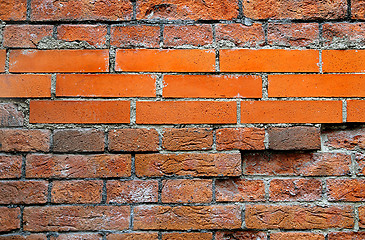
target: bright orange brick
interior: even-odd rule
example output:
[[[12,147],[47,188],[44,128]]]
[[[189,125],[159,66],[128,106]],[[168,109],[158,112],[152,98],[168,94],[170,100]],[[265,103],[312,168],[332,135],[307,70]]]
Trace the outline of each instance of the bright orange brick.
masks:
[[[33,123],[130,123],[130,101],[30,101],[30,122]]]
[[[212,124],[233,123],[237,123],[236,108],[236,103],[234,102],[201,101],[165,101],[163,102],[137,102],[136,121],[139,124]]]
[[[220,68],[221,72],[319,72],[319,52],[316,50],[295,50],[273,49],[249,50],[251,49],[224,49],[220,51]]]
[[[342,101],[243,101],[241,104],[241,122],[244,123],[342,123]]]
[[[223,75],[165,75],[164,80],[163,97],[180,98],[254,98],[261,98],[262,94],[262,79],[258,76],[245,76]]]
[[[364,116],[365,110],[365,101],[361,100],[348,100],[347,103],[347,122],[364,122],[365,120],[365,114]]]
[[[107,26],[105,25],[61,25],[57,27],[57,35],[58,39],[60,39],[68,41],[85,41],[89,43],[91,45],[97,47],[105,47],[106,42],[107,38]]]
[[[116,65],[115,67],[117,71],[134,72],[142,71],[143,72],[215,72],[215,54],[214,50],[187,49],[164,50],[142,49],[119,49],[116,53]]]
[[[365,72],[365,65],[364,67],[365,59],[365,50],[323,50],[322,55],[323,68],[323,72]]]
[[[10,53],[9,67],[11,72],[106,72],[109,68],[109,54],[108,50],[12,50]]]
[[[0,97],[10,98],[31,97],[41,98],[44,97],[51,97],[51,75],[21,75],[0,75]]]
[[[152,75],[138,75],[106,74],[99,75],[95,74],[80,75],[76,74],[67,74],[63,75],[58,75],[57,77],[56,96],[72,96],[95,97],[156,97],[155,84],[155,77]]]
[[[4,72],[5,70],[5,66],[6,54],[6,50],[0,50],[0,72]]]

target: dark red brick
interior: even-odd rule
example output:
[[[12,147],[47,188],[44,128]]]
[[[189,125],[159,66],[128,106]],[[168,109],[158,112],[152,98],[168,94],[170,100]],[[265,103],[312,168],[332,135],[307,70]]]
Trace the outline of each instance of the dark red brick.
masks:
[[[313,127],[302,127],[298,127],[276,128],[268,128],[269,142],[269,148],[275,150],[311,150],[320,149],[321,147],[320,129]]]
[[[47,199],[48,186],[48,182],[44,181],[0,181],[0,204],[37,204],[46,203]]]
[[[1,103],[0,106],[0,127],[14,127],[23,126],[24,120],[24,118],[22,112],[17,109],[16,105],[15,105],[11,103]]]
[[[103,131],[94,129],[65,129],[63,130],[55,130],[53,138],[53,151],[58,152],[102,152],[104,149],[104,144],[105,146],[104,140],[105,136]]]
[[[20,129],[0,129],[0,151],[10,152],[14,151],[21,152],[33,152],[40,151],[45,152],[49,151],[50,147],[50,130]]]

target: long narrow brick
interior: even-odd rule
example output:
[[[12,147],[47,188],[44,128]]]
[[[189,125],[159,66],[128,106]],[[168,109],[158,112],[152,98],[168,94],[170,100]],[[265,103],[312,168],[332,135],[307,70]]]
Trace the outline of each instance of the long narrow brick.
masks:
[[[7,155],[0,155],[0,179],[13,178],[20,178],[21,176],[22,157],[21,156]]]
[[[365,62],[365,50],[323,50],[322,52],[323,72],[365,72],[364,62]]]
[[[81,72],[106,72],[109,68],[109,52],[106,50],[13,50],[10,52],[9,69],[10,72]]]
[[[220,51],[220,68],[221,72],[319,72],[319,52],[316,50],[295,50],[273,49],[252,50],[248,49],[225,49]]]
[[[236,123],[237,122],[236,107],[236,102],[199,101],[165,101],[163,102],[137,102],[136,117],[136,123],[139,124],[211,124]]]
[[[363,100],[348,100],[347,103],[347,122],[364,122],[365,120],[365,114],[364,116],[365,110],[365,101]]]
[[[130,123],[130,101],[30,101],[30,123]]]
[[[10,75],[6,74],[4,75],[0,75],[0,97],[3,98],[51,98],[51,75],[41,75],[37,74],[27,75]]]
[[[116,66],[115,64],[116,71],[131,72],[215,72],[215,54],[214,50],[186,49],[164,50],[142,49],[120,49],[116,51]]]
[[[49,151],[50,147],[50,137],[51,133],[49,130],[27,129],[0,129],[0,151],[11,152],[15,151],[16,152],[34,152],[38,151],[45,152]]]
[[[0,207],[0,232],[6,232],[18,229],[20,228],[20,208],[16,208]]]
[[[342,101],[243,101],[241,104],[241,122],[244,123],[342,123]]]
[[[0,181],[0,204],[39,204],[46,203],[47,199],[48,189],[48,182],[44,181]]]
[[[327,181],[327,185],[328,191],[327,189],[328,199],[331,201],[351,201],[356,202],[365,200],[365,191],[364,193],[365,185],[365,180],[361,179],[328,179]]]

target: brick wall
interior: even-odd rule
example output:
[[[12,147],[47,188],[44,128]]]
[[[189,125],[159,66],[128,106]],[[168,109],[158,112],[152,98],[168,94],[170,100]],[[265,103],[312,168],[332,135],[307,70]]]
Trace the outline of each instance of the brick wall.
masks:
[[[117,240],[227,240],[231,239],[278,240],[365,240],[365,74],[365,0],[203,0],[66,0],[2,0],[0,4],[0,207],[0,240]]]

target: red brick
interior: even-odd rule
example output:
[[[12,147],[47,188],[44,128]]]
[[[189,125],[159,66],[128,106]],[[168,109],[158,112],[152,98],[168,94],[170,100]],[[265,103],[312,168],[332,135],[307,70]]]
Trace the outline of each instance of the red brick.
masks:
[[[22,74],[20,75],[10,75],[6,74],[4,75],[0,75],[0,87],[2,90],[0,93],[0,97],[3,98],[51,98],[51,75],[41,75],[37,74],[27,75]]]
[[[330,130],[323,132],[325,135],[327,139],[324,143],[325,146],[335,149],[343,149],[352,150],[361,149],[365,149],[365,129],[363,128],[356,128],[352,129],[350,128],[348,129],[343,129],[345,130],[338,129]]]
[[[0,129],[0,151],[11,152],[15,151],[18,152],[33,152],[40,151],[45,152],[49,151],[50,147],[50,130],[26,129]]]
[[[246,167],[244,174],[251,175],[271,175],[278,176],[282,175],[299,176],[337,176],[348,175],[350,172],[349,167],[351,163],[351,156],[343,153],[315,153],[311,154],[307,153],[274,153],[270,154],[266,153],[262,154],[254,153],[256,154],[248,154],[243,156],[243,160]]]
[[[164,27],[164,31],[163,35],[164,39],[164,46],[169,47],[186,46],[184,45],[190,46],[194,46],[198,47],[210,44],[213,44],[213,34],[212,25],[203,24],[201,25],[168,25]]]
[[[162,240],[212,240],[213,238],[212,233],[203,233],[195,232],[187,233],[177,232],[173,232],[171,233],[163,233],[162,238]]]
[[[100,203],[102,199],[102,191],[103,183],[102,181],[86,180],[75,180],[73,181],[54,181],[52,187],[51,193],[52,197],[51,199],[52,203]]]
[[[162,101],[160,102],[144,101],[137,102],[136,117],[136,123],[139,124],[210,124],[237,123],[237,117],[236,102],[200,101]]]
[[[175,179],[171,180],[165,180],[162,182],[161,199],[162,203],[189,203],[194,202],[203,203],[207,203],[212,201],[212,180],[196,179]]]
[[[100,130],[92,129],[63,129],[59,130],[55,130],[53,137],[53,151],[56,152],[100,152],[104,151],[104,132]]]
[[[365,51],[359,50],[323,50],[322,52],[323,72],[327,73],[328,72],[364,72],[365,70],[363,65],[365,58]]]
[[[44,234],[37,234],[21,235],[11,234],[9,235],[4,235],[0,236],[0,240],[47,240],[47,236]]]
[[[274,23],[268,23],[268,44],[274,46],[278,46],[291,47],[289,46],[298,47],[317,47],[319,44],[319,24],[315,23],[292,23],[288,24]]]
[[[323,1],[309,0],[290,1],[280,0],[273,0],[269,1],[263,0],[258,0],[256,1],[243,1],[243,13],[245,17],[256,19],[299,19],[304,20],[335,19],[342,19],[346,17],[347,11],[347,0],[332,1],[328,0]]]
[[[107,199],[108,203],[133,203],[154,202],[158,202],[158,182],[154,180],[148,180],[144,181],[140,180],[131,180],[129,181],[108,181],[107,186]]]
[[[245,76],[223,75],[164,75],[164,83],[163,96],[167,98],[262,98],[262,79],[258,76]]]
[[[365,4],[363,0],[351,0],[351,11],[352,19],[365,19]]]
[[[328,199],[331,201],[351,201],[355,202],[360,201],[364,201],[365,199],[365,191],[364,193],[365,185],[365,180],[361,179],[328,179],[327,181],[327,185],[328,191],[327,189]]]
[[[78,240],[102,240],[102,236],[101,234],[85,233],[77,234],[72,233],[74,234],[60,234],[56,236],[50,236],[50,240],[71,240],[69,239]]]
[[[21,20],[26,20],[27,2],[27,0],[2,0],[0,3],[1,3],[0,14],[0,19],[3,21],[15,20],[13,21]]]
[[[132,14],[132,3],[127,0],[110,0],[106,1],[102,0],[88,1],[70,0],[65,2],[61,2],[57,0],[33,0],[31,7],[31,20],[36,21],[48,20],[63,21],[86,20],[109,20],[113,21],[126,20],[131,20]]]
[[[224,202],[233,202],[254,201],[265,201],[265,195],[264,182],[261,180],[236,179],[228,179],[226,180],[216,180],[216,197],[217,201]]]
[[[348,100],[347,103],[347,122],[364,122],[365,120],[364,115],[363,117],[365,110],[365,101],[359,100]]]
[[[0,72],[5,72],[5,68],[6,54],[6,50],[0,50]]]
[[[199,1],[181,0],[144,0],[137,2],[137,19],[157,19],[180,20],[231,20],[238,17],[238,11],[239,9],[238,2],[234,1],[226,0],[206,0],[203,2]]]
[[[316,50],[296,50],[274,49],[262,49],[258,50],[246,49],[224,49],[220,51],[220,68],[221,72],[319,72],[319,52]]]
[[[22,157],[20,156],[4,155],[0,155],[0,179],[13,178],[20,178],[21,176]]]
[[[218,232],[217,231],[215,240],[231,240],[235,239],[240,240],[248,240],[252,239],[261,240],[267,240],[267,237],[266,233],[262,232],[252,231],[225,231],[223,232]]]
[[[69,41],[85,41],[91,45],[99,48],[103,48],[106,46],[107,36],[107,26],[105,25],[61,25],[57,27],[57,38],[62,40]]]
[[[311,127],[300,126],[296,127],[288,127],[284,128],[274,127],[268,129],[268,133],[269,149],[278,150],[312,150],[321,149],[321,142],[320,129],[316,127]]]
[[[26,177],[29,178],[96,178],[119,177],[127,177],[131,175],[131,155],[85,155],[87,156],[79,155],[28,155],[26,159]]]
[[[243,101],[241,104],[241,122],[244,123],[342,123],[342,101]]]
[[[247,205],[245,212],[245,217],[246,227],[250,229],[305,229],[316,229],[339,228],[352,228],[354,225],[354,221],[353,210],[351,206],[330,206],[326,207],[312,206],[304,206],[296,205],[288,206],[266,205]]]
[[[6,232],[21,228],[20,227],[20,208],[14,208],[0,207],[0,232]]]
[[[158,233],[152,233],[138,232],[134,232],[132,233],[119,233],[111,234],[107,235],[106,239],[109,240],[119,240],[123,239],[124,240],[158,240]]]
[[[261,150],[265,149],[264,143],[265,135],[265,130],[258,128],[221,128],[216,131],[216,144],[217,150],[231,150],[235,149],[244,150]]]
[[[262,46],[265,42],[264,30],[261,23],[253,23],[250,27],[242,24],[238,24],[232,23],[234,24],[216,24],[216,39],[217,43],[221,46],[231,46],[231,45],[239,47],[255,47]]]
[[[26,207],[23,214],[24,220],[24,230],[27,231],[37,232],[46,231],[66,231],[109,230],[123,230],[129,227],[130,206],[45,206],[43,207]]]
[[[137,25],[135,26],[111,26],[111,38],[110,42],[111,46],[126,48],[142,47],[147,48],[159,48],[160,42],[160,26]]]
[[[35,204],[46,203],[47,199],[48,182],[44,181],[0,181],[0,204]]]
[[[108,50],[14,50],[10,51],[9,70],[11,72],[82,72],[105,72],[109,70],[109,54]]]
[[[20,111],[18,111],[17,107],[15,104],[9,103],[0,103],[0,127],[18,127],[23,126],[24,120],[23,113]]]
[[[364,206],[360,206],[358,209],[359,221],[359,227],[361,228],[365,228],[365,208]]]
[[[343,48],[356,47],[356,45],[365,43],[365,23],[327,23],[323,25],[323,30],[324,46],[327,46],[335,48]]]
[[[160,50],[148,49],[117,49],[116,54],[115,67],[116,71],[131,72],[215,72],[215,54],[214,50],[188,49],[174,49],[170,50],[164,49]]]
[[[130,123],[130,101],[30,101],[30,123]]]
[[[174,175],[183,176],[187,175],[194,176],[240,176],[241,172],[241,158],[240,154],[225,154],[221,153],[217,154],[200,154],[197,153],[193,154],[137,154],[135,162],[136,172],[137,176],[141,177],[142,176],[163,176]]]
[[[365,232],[332,232],[328,234],[328,240],[344,240],[342,239],[351,240],[361,240],[365,239]]]
[[[167,150],[175,151],[182,150],[208,150],[212,149],[213,141],[213,133],[212,129],[202,128],[183,128],[179,129],[169,128],[165,128],[163,134],[162,143],[162,147]]]
[[[312,201],[321,200],[322,190],[322,185],[320,180],[316,179],[274,179],[270,181],[270,201]]]
[[[165,206],[155,206],[138,206],[134,208],[134,229],[140,229],[147,230],[151,229],[172,230],[186,230],[209,229],[224,229],[231,228],[233,229],[241,227],[241,207],[236,205],[229,205],[221,206],[223,205],[200,206],[179,206],[175,207]]]
[[[3,43],[4,47],[23,48],[36,48],[38,44],[44,37],[48,37],[52,36],[53,32],[53,26],[49,25],[6,25],[4,29],[4,41]]]
[[[299,233],[291,232],[277,232],[279,233],[274,233],[270,234],[270,240],[325,240],[325,238],[323,234],[313,233],[307,233],[297,232]]]
[[[108,147],[110,151],[122,151],[133,152],[133,151],[137,152],[148,151],[158,151],[159,145],[159,139],[158,132],[154,129],[116,129],[109,131],[108,136],[109,143],[109,147]]]

